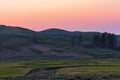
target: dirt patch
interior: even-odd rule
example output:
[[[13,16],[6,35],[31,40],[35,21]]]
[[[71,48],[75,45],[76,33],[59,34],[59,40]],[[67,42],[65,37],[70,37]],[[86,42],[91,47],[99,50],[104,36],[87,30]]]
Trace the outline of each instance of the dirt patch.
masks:
[[[38,69],[34,69],[30,71],[26,74],[24,75],[27,76],[37,77],[44,76],[51,76],[55,74],[54,70],[45,68],[42,68]]]

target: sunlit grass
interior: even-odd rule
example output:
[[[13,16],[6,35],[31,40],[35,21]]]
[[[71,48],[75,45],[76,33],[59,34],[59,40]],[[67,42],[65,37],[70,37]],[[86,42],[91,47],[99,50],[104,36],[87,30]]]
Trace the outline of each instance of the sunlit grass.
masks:
[[[56,70],[57,72],[57,74],[108,74],[119,75],[120,77],[120,66],[106,66],[102,65],[104,66],[90,66],[80,67],[68,68],[64,68]]]
[[[7,76],[19,76],[25,73],[19,69],[13,67],[7,66],[3,66],[1,67],[0,68],[0,76],[4,77]]]
[[[21,76],[28,72],[30,70],[35,68],[48,67],[66,66],[73,66],[78,65],[81,67],[74,67],[64,68],[58,69],[56,70],[56,74],[92,74],[99,73],[103,74],[103,73],[107,74],[110,73],[108,74],[120,75],[120,61],[116,59],[117,60],[108,59],[110,60],[98,59],[82,59],[80,60],[44,60],[30,61],[26,61],[10,62],[0,62],[0,75],[1,77],[6,76]]]

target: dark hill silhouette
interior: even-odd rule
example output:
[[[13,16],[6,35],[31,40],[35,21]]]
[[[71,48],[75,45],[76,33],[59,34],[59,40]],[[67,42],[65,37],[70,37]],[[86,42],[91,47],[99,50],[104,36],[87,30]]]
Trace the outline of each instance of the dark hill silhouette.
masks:
[[[10,26],[0,25],[0,36],[1,34],[8,35],[12,35],[25,36],[30,36],[34,35],[35,31],[30,30],[25,28],[18,27],[14,27]]]
[[[39,33],[43,33],[46,34],[44,33],[49,34],[66,34],[70,33],[70,31],[64,30],[62,29],[53,28],[45,30],[44,30]]]
[[[93,48],[87,48],[81,47],[76,49],[72,46],[70,45],[70,41],[72,36],[77,36],[82,35],[83,37],[83,43],[87,44],[92,42],[92,38],[94,34],[100,34],[100,32],[86,32],[74,31],[76,32],[66,31],[67,30],[53,28],[38,32],[24,28],[18,27],[14,27],[10,26],[0,25],[0,59],[11,58],[13,59],[24,58],[24,59],[29,58],[33,59],[45,57],[50,58],[66,57],[69,58],[86,58],[109,57],[118,57],[120,56],[119,51],[112,50],[103,48],[97,48],[91,47]]]

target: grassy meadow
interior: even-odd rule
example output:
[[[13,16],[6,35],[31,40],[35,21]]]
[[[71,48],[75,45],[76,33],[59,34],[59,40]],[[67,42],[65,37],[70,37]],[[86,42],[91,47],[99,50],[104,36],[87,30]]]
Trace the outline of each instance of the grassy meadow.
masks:
[[[25,75],[28,71],[36,68],[50,67],[65,66],[73,66],[78,65],[81,67],[72,67],[64,68],[56,69],[56,74],[109,74],[113,75],[120,76],[120,61],[117,59],[84,59],[86,60],[83,59],[79,60],[42,60],[28,61],[24,61],[8,62],[0,62],[0,77],[16,76],[21,76]]]

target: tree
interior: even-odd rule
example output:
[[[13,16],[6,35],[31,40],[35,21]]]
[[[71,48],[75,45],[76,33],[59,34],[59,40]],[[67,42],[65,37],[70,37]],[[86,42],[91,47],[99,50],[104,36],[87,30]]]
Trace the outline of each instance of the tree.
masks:
[[[109,34],[108,37],[108,47],[112,49],[115,49],[117,46],[117,38],[115,34]]]
[[[101,43],[102,47],[107,47],[107,45],[108,33],[106,32],[104,33],[102,33],[101,38]]]
[[[93,37],[93,41],[94,45],[99,47],[100,46],[101,46],[105,48],[116,49],[117,45],[117,36],[114,34],[109,33],[105,32],[105,33],[100,34],[102,35],[98,34],[95,34]]]
[[[101,39],[100,34],[94,34],[93,37],[93,44],[96,46],[100,47],[101,45]]]
[[[116,49],[117,47],[117,37],[114,33],[113,36],[113,42],[114,40],[113,44],[113,48]]]
[[[79,35],[78,38],[78,46],[81,46],[83,40],[82,35]]]

